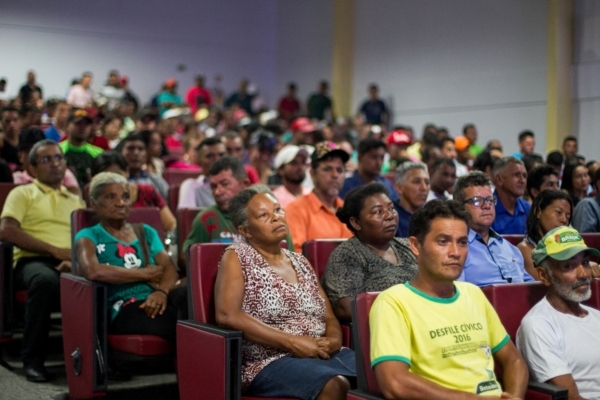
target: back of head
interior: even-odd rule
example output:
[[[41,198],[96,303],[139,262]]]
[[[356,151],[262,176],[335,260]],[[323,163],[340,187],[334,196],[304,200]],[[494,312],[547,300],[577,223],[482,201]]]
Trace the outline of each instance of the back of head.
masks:
[[[336,215],[340,221],[346,225],[351,232],[356,233],[350,221],[351,218],[359,219],[361,210],[364,206],[366,199],[377,194],[384,194],[389,197],[389,193],[385,187],[379,183],[370,183],[370,184],[359,186],[349,192],[346,196],[343,206],[337,210]]]
[[[526,169],[528,173],[535,167],[539,165],[544,163],[543,157],[538,154],[530,154],[523,157],[522,160]]]
[[[121,154],[115,151],[105,151],[96,157],[93,162],[91,170],[92,176],[95,176],[103,172],[107,169],[114,165],[118,166],[122,171],[127,171],[127,164],[125,160]]]
[[[564,161],[564,157],[560,151],[553,151],[548,154],[546,159],[546,163],[553,166],[562,166],[562,165]]]
[[[415,237],[422,246],[424,239],[431,230],[432,223],[436,218],[449,219],[453,219],[463,221],[468,229],[471,219],[469,214],[459,202],[452,200],[446,201],[434,200],[428,202],[421,208],[416,211],[410,218],[408,232],[410,237]]]
[[[474,187],[485,186],[491,187],[491,181],[488,176],[484,173],[479,171],[473,171],[465,175],[458,178],[455,184],[453,195],[454,200],[460,203],[466,200],[465,189],[470,187]]]
[[[238,159],[234,157],[229,156],[225,156],[216,161],[210,168],[209,172],[209,176],[215,176],[226,170],[230,170],[235,179],[241,182],[249,178],[242,162]]]

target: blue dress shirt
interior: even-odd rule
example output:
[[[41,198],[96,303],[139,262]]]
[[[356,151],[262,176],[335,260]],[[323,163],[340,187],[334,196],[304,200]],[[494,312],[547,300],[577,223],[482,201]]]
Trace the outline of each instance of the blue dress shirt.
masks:
[[[482,237],[477,233],[469,228],[468,243],[468,253],[462,273],[457,280],[472,283],[478,286],[485,286],[495,284],[516,283],[529,282],[535,280],[524,270],[524,260],[520,251],[513,245],[504,239],[491,229],[487,246],[483,241]]]
[[[346,178],[343,186],[339,193],[339,197],[344,199],[347,193],[353,189],[360,186],[366,184],[358,174],[358,170],[353,172],[352,176]],[[379,175],[375,177],[375,181],[384,185],[388,191],[390,195],[390,199],[395,203],[399,201],[399,196],[391,182],[386,178]]]
[[[497,191],[494,191],[494,195],[498,200],[494,210],[496,214],[494,223],[492,225],[492,229],[500,235],[507,234],[520,234],[524,235],[526,231],[526,222],[531,206],[528,202],[518,197],[515,207],[514,214],[512,215],[508,212],[498,197]]]

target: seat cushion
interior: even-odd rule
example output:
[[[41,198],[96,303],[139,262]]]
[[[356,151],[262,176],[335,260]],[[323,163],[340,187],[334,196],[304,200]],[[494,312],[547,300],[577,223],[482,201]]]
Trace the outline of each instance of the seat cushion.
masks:
[[[110,348],[121,352],[144,356],[153,356],[168,355],[174,353],[175,349],[174,344],[160,337],[152,335],[108,335],[108,343]]]

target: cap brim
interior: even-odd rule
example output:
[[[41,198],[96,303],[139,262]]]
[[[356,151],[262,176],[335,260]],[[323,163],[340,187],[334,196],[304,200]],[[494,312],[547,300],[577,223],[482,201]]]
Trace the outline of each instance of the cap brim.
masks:
[[[598,257],[600,255],[600,251],[594,248],[590,248],[585,246],[574,246],[555,254],[550,255],[546,256],[559,261],[565,261],[570,259],[578,254],[582,252],[587,252]]]
[[[342,159],[343,163],[345,163],[349,160],[350,156],[347,152],[341,149],[335,149],[326,153],[324,156],[317,158],[317,160],[320,160],[324,158],[339,157]],[[313,152],[312,157],[313,161],[315,158],[316,152]]]

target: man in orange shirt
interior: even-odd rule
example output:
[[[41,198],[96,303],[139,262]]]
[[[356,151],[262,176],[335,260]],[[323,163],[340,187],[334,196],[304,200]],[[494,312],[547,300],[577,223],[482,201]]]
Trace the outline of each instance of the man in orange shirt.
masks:
[[[343,185],[345,177],[345,163],[349,160],[349,155],[332,142],[321,142],[316,145],[311,157],[311,168],[310,172],[314,185],[314,190],[310,193],[302,196],[289,204],[285,210],[290,231],[295,249],[301,251],[303,242],[313,239],[338,238],[349,238],[353,235],[341,221],[336,216],[336,210],[343,205],[343,201],[337,196]]]

